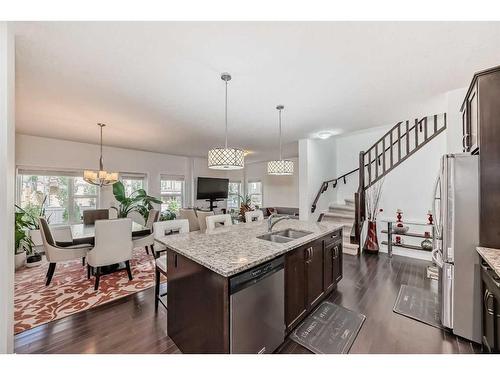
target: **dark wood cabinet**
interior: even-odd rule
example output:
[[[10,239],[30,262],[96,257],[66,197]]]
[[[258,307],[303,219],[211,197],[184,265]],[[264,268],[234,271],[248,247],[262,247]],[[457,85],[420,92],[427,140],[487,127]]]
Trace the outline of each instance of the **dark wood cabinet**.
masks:
[[[308,308],[311,309],[317,305],[325,291],[323,274],[324,270],[323,248],[323,240],[317,240],[306,249],[309,253],[308,258],[306,261],[307,293],[307,300]]]
[[[463,132],[463,138],[462,142],[463,146],[463,151],[466,152],[476,153],[479,148],[479,122],[478,99],[478,91],[477,89],[478,85],[477,80],[469,91],[465,101],[464,102],[462,110]]]
[[[482,283],[482,344],[484,352],[495,353],[500,353],[500,279],[489,267],[482,263],[481,277]]]
[[[308,307],[307,302],[306,265],[307,247],[301,247],[288,253],[285,258],[285,321],[287,331],[290,331],[307,314]]]
[[[313,310],[335,287],[342,277],[342,233],[340,229],[334,233],[308,244],[288,253],[285,258],[285,320],[287,332],[289,332],[297,326],[307,314]]]
[[[479,155],[480,225],[479,246],[491,248],[500,248],[500,206],[500,155],[500,66],[498,66],[475,74],[466,95],[461,108],[463,121],[463,137],[464,151]]]
[[[330,236],[330,238],[326,239],[324,243],[324,281],[325,289],[326,293],[330,292],[336,285],[342,277],[343,272],[342,263],[342,239],[341,235],[335,234]]]

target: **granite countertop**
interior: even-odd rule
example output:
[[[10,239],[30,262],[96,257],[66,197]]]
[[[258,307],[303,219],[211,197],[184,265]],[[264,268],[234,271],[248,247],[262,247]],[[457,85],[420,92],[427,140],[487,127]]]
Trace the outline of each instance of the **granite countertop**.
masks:
[[[200,264],[225,277],[229,277],[281,255],[304,244],[319,238],[341,228],[341,226],[328,222],[311,222],[289,219],[278,222],[273,228],[273,232],[289,228],[313,232],[313,233],[286,243],[276,243],[256,238],[257,236],[267,233],[267,221],[237,224],[226,228],[222,227],[206,233],[196,232],[166,236],[157,240],[178,253]]]
[[[475,248],[480,255],[492,269],[496,272],[497,276],[499,276],[500,278],[500,249],[499,249],[480,247]]]

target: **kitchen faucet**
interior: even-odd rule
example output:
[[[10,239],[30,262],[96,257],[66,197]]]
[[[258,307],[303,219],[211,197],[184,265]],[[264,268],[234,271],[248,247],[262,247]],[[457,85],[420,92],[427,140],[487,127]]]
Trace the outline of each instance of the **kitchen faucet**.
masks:
[[[271,232],[274,225],[283,220],[292,218],[288,215],[284,216],[282,216],[276,213],[272,213],[267,220],[268,226],[268,232]],[[273,223],[273,218],[279,216],[274,222]]]

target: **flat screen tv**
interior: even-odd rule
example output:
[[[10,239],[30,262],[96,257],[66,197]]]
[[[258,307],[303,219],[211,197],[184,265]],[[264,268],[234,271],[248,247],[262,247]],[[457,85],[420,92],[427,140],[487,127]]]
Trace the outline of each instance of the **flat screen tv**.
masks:
[[[198,177],[197,182],[197,200],[208,200],[225,199],[228,197],[228,193],[229,179],[215,178],[202,177]]]

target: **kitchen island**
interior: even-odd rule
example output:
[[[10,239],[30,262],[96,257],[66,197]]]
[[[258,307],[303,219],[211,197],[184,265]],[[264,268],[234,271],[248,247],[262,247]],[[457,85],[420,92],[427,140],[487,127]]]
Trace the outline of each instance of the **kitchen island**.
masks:
[[[329,223],[308,222],[291,219],[281,221],[274,226],[272,234],[283,234],[269,237],[267,222],[255,222],[218,228],[208,233],[195,232],[163,237],[159,240],[167,247],[168,291],[167,295],[168,315],[168,334],[183,353],[230,353],[253,352],[254,343],[274,331],[273,340],[277,340],[276,335],[281,335],[281,341],[334,289],[342,277],[342,227]],[[257,352],[268,352],[276,349],[271,344],[262,346]],[[267,235],[267,239],[257,238]]]

